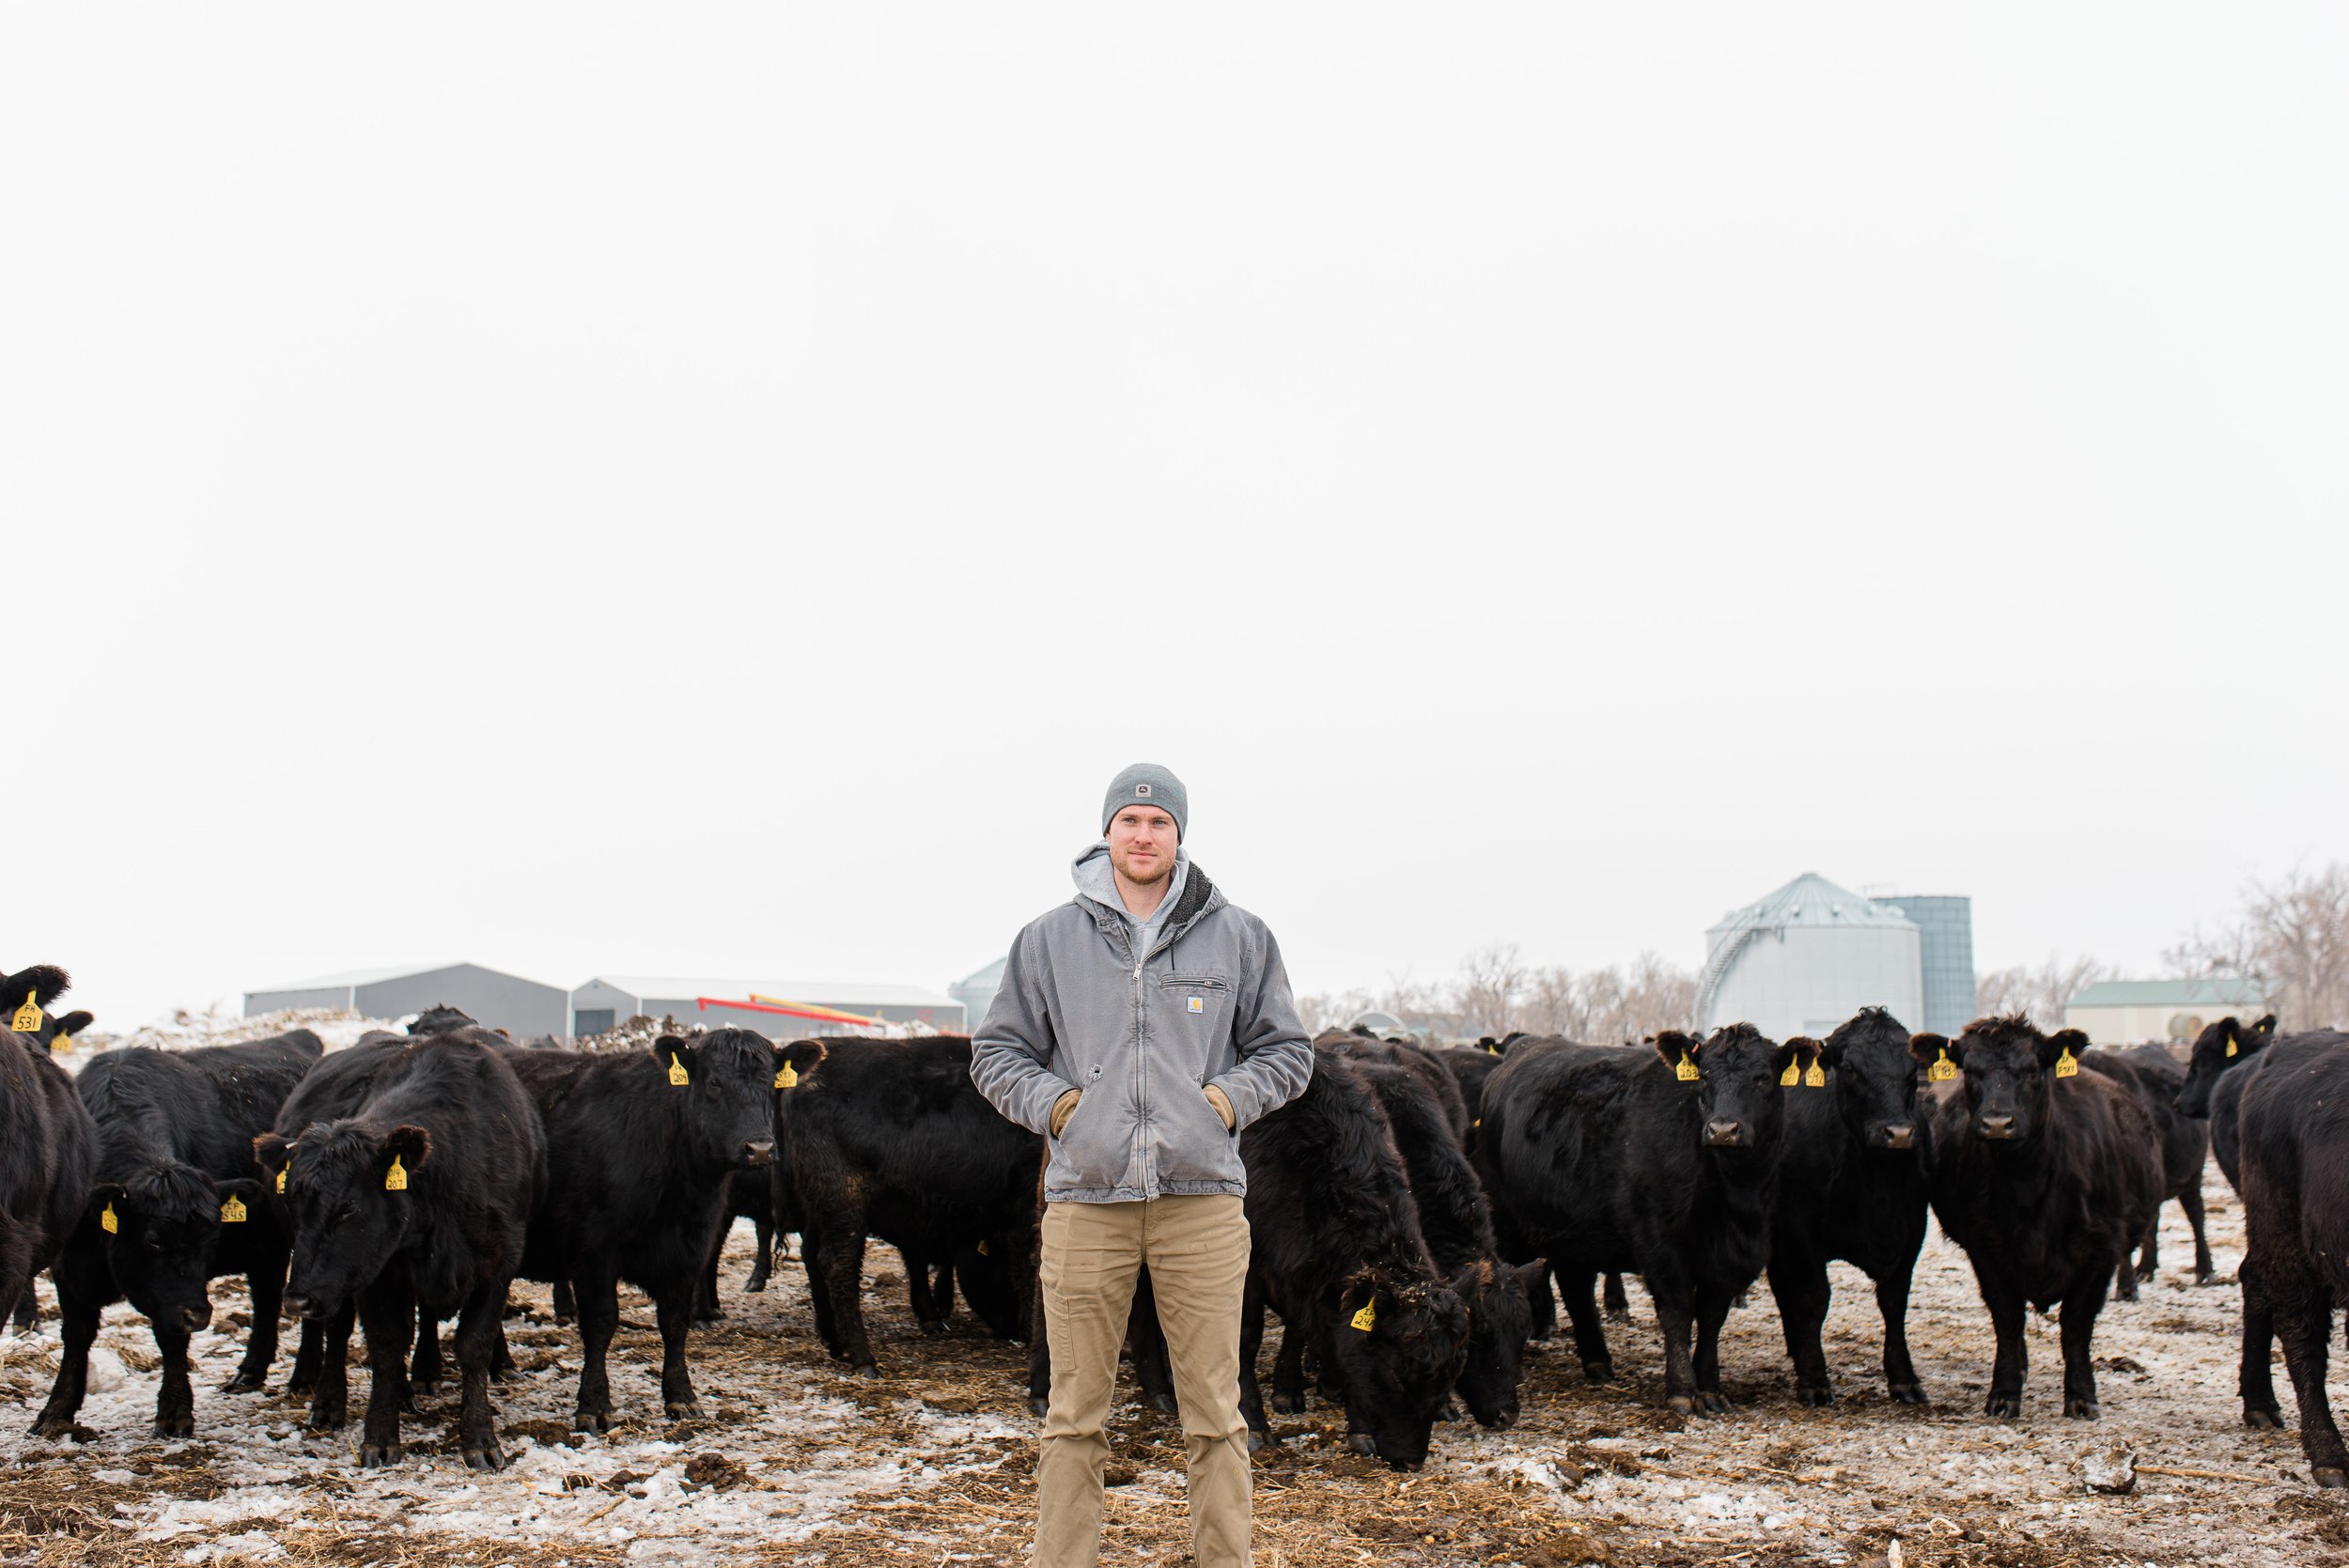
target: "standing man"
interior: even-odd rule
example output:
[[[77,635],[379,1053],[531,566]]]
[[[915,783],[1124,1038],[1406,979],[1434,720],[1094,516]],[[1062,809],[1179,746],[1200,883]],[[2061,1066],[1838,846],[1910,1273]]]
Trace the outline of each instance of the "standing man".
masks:
[[[972,1074],[977,1088],[1005,1117],[1049,1138],[1039,1273],[1050,1362],[1050,1393],[1038,1467],[1037,1568],[1088,1568],[1097,1562],[1107,1444],[1103,1433],[1139,1268],[1148,1265],[1186,1436],[1192,1545],[1198,1568],[1244,1568],[1251,1560],[1250,1457],[1238,1403],[1238,1320],[1251,1248],[1238,1131],[1303,1091],[1314,1063],[1275,941],[1262,922],[1229,903],[1181,846],[1188,817],[1185,787],[1167,768],[1140,763],[1116,775],[1103,802],[1103,837],[1075,861],[1075,898],[1030,924],[1014,942],[998,992],[974,1040]]]

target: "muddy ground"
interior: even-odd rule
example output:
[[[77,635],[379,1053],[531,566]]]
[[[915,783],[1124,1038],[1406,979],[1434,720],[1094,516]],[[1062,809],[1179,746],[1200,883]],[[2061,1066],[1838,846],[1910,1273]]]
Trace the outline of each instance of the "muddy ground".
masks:
[[[1933,1565],[2349,1564],[2349,1508],[2310,1489],[2294,1434],[2246,1432],[2234,1400],[2236,1290],[2191,1285],[2189,1242],[2174,1205],[2165,1215],[2163,1274],[2139,1301],[2108,1307],[2095,1343],[2106,1418],[2092,1424],[2061,1419],[2054,1324],[2035,1325],[2026,1417],[1995,1422],[1981,1416],[1992,1340],[1962,1254],[1934,1235],[1920,1265],[1910,1336],[1933,1405],[1905,1408],[1882,1397],[1874,1299],[1860,1276],[1840,1268],[1828,1345],[1843,1402],[1827,1413],[1797,1406],[1766,1289],[1733,1319],[1722,1357],[1735,1414],[1688,1423],[1660,1410],[1660,1363],[1651,1313],[1634,1287],[1635,1322],[1613,1328],[1621,1383],[1592,1390],[1566,1349],[1533,1349],[1523,1424],[1504,1434],[1445,1426],[1426,1473],[1404,1478],[1342,1449],[1326,1410],[1276,1421],[1284,1443],[1258,1466],[1259,1562],[1291,1568],[1343,1564],[1867,1564],[1887,1559]],[[705,1420],[673,1425],[661,1418],[649,1304],[628,1296],[613,1370],[623,1426],[603,1439],[568,1432],[578,1358],[571,1331],[552,1325],[542,1287],[519,1291],[530,1315],[508,1326],[525,1377],[497,1396],[511,1467],[488,1480],[467,1472],[452,1452],[454,1397],[428,1398],[398,1468],[362,1472],[352,1457],[357,1434],[309,1435],[299,1402],[212,1392],[235,1365],[246,1303],[232,1281],[215,1288],[217,1331],[198,1335],[197,1439],[163,1443],[147,1436],[155,1389],[151,1340],[127,1307],[109,1312],[79,1441],[23,1436],[55,1367],[55,1318],[0,1350],[0,1560],[44,1563],[597,1564],[621,1562],[1020,1563],[1032,1505],[1033,1426],[1021,1398],[1021,1349],[988,1340],[964,1314],[941,1341],[917,1334],[891,1253],[871,1262],[869,1302],[885,1376],[877,1384],[839,1377],[811,1331],[800,1269],[785,1265],[765,1295],[743,1295],[750,1236],[742,1226],[726,1263],[727,1323],[693,1340]],[[1128,1400],[1115,1436],[1128,1477],[1111,1492],[1109,1561],[1186,1560],[1177,1428]],[[2118,1444],[2143,1465],[2208,1475],[2145,1474],[2128,1497],[2084,1492],[2080,1454]],[[2213,1168],[2208,1186],[2222,1278],[2240,1258],[2241,1210]]]

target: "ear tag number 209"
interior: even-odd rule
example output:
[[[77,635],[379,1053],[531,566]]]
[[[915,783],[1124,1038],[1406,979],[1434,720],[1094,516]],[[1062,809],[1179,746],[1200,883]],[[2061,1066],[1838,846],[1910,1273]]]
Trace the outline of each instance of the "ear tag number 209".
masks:
[[[668,1081],[672,1086],[685,1087],[690,1083],[690,1075],[681,1058],[673,1056],[670,1061],[667,1075]]]
[[[1691,1055],[1686,1053],[1674,1066],[1675,1078],[1680,1081],[1696,1081],[1700,1076],[1700,1072]]]

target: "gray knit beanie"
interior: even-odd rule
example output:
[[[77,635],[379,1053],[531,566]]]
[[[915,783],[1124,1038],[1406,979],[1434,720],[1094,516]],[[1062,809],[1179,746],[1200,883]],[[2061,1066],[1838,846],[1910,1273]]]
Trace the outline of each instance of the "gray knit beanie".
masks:
[[[1174,820],[1179,840],[1187,833],[1187,793],[1181,782],[1166,768],[1153,764],[1135,764],[1119,772],[1106,793],[1102,815],[1103,833],[1121,808],[1137,803],[1158,806]]]

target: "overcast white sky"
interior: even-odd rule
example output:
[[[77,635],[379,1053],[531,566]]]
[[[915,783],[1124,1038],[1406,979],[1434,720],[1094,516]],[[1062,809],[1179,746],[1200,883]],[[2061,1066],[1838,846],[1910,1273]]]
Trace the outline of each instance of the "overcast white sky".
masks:
[[[109,1023],[337,968],[463,957],[569,986],[599,970],[948,981],[997,956],[1019,924],[1059,900],[1112,772],[1148,757],[1187,778],[1197,861],[1279,933],[1300,991],[1437,975],[1496,938],[1543,963],[1702,957],[1704,926],[1797,873],[1973,896],[1982,967],[2086,951],[2139,970],[2251,877],[2344,856],[2343,520],[2349,490],[2349,11],[2340,7],[8,7],[0,20],[0,489],[11,725],[1,966],[61,961]]]

